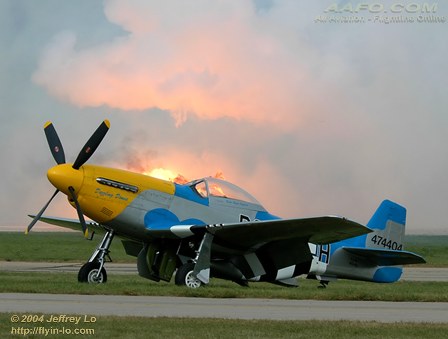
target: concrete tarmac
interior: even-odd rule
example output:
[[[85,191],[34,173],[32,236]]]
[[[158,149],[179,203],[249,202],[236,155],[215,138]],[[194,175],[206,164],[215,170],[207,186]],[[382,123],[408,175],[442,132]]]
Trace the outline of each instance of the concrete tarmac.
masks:
[[[75,272],[77,273],[82,265],[82,263],[64,263],[42,262],[14,262],[0,261],[0,271],[31,272]],[[448,268],[438,268],[416,267],[405,267],[401,280],[410,281],[443,281],[448,282]],[[137,271],[136,263],[106,263],[105,267],[109,275],[110,274],[138,274]]]
[[[243,319],[294,320],[330,320],[373,321],[388,323],[397,322],[413,322],[446,323],[448,319],[448,303],[422,302],[401,302],[339,301],[293,300],[265,299],[219,299],[175,297],[127,296],[91,295],[40,294],[4,293],[0,295],[0,312],[9,313],[33,313],[94,315],[99,318],[103,316],[179,317]]]
[[[69,272],[73,273],[73,272],[77,273],[83,264],[84,263],[50,262],[13,262],[15,261],[8,262],[4,261],[0,261],[0,271],[11,272],[40,272],[44,273],[53,272],[58,272],[65,273]],[[105,267],[109,275],[110,274],[138,274],[137,267],[137,263],[106,263]]]
[[[389,322],[419,322],[442,323],[448,322],[448,303],[420,302],[398,302],[347,301],[286,300],[268,299],[219,299],[171,297],[124,296],[88,295],[34,294],[10,293],[2,293],[0,297],[0,312],[14,313],[25,312],[56,314],[74,314],[102,316],[115,315],[119,316],[168,317],[198,317],[246,319],[297,320],[348,320]],[[25,272],[77,272],[82,264],[74,263],[16,262],[0,262],[0,271]],[[406,280],[429,281],[448,281],[448,269],[411,267],[406,269],[402,279]],[[107,263],[108,274],[137,274],[136,264]]]

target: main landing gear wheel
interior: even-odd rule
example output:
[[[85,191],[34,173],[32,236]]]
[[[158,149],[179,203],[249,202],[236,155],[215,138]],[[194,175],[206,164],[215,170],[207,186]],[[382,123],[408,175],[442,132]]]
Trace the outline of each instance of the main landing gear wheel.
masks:
[[[194,289],[198,288],[203,284],[200,280],[193,276],[193,272],[195,264],[193,263],[186,263],[178,268],[178,269],[175,276],[175,284],[178,285],[184,285],[190,288]]]
[[[87,262],[87,263],[83,265],[79,271],[78,276],[78,281],[80,282],[95,283],[103,283],[107,282],[107,274],[105,269],[103,266],[100,271],[100,263],[98,262]]]

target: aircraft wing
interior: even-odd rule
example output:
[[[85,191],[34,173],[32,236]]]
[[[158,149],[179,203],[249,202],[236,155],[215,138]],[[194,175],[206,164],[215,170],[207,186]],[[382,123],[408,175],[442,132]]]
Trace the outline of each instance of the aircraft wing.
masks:
[[[169,230],[164,231],[156,230],[154,235],[167,232],[182,237],[195,234],[202,233],[206,230],[215,236],[215,240],[226,243],[228,245],[246,249],[258,247],[266,243],[274,241],[296,238],[301,238],[315,244],[326,244],[361,235],[372,232],[370,229],[360,224],[341,217],[331,216],[297,219],[283,219],[237,223],[206,225],[177,225],[171,226]],[[81,230],[79,220],[75,219],[42,216],[39,220],[46,223],[78,231]],[[92,221],[86,221],[88,228],[97,231],[102,231],[101,226]],[[29,216],[34,218],[34,214]]]
[[[43,216],[39,218],[39,222],[40,221],[53,225],[58,226],[77,231],[82,231],[82,228],[80,223],[78,219],[74,219],[55,217],[51,217]],[[92,221],[90,221],[86,220],[86,224],[89,229],[94,230],[96,231],[94,232],[104,232],[104,231],[100,226],[99,224]],[[36,216],[34,215],[29,215],[29,217],[33,218]]]
[[[276,271],[277,273],[283,269],[294,265],[295,269],[303,264],[312,260],[308,243],[326,244],[361,235],[371,232],[369,228],[344,218],[331,216],[300,219],[283,219],[226,224],[206,225],[205,230],[206,232],[202,241],[193,273],[200,280],[205,283],[209,282],[212,247],[222,254],[248,254],[249,257],[240,258],[241,262],[236,264],[246,278],[250,278],[266,274],[266,270],[262,263],[266,257],[270,258],[264,263],[270,267],[271,272]],[[198,226],[190,226],[190,232],[198,234],[204,232],[204,227]],[[256,255],[256,260],[249,255]],[[173,226],[170,231],[175,231]]]
[[[401,251],[382,249],[357,248],[343,247],[343,251],[344,250],[352,254],[358,255],[368,259],[378,266],[389,266],[400,265],[417,264],[426,263],[426,260],[422,257],[414,253],[406,251]]]
[[[217,240],[227,246],[234,246],[237,248],[256,248],[269,242],[296,238],[300,238],[315,244],[326,244],[357,236],[370,233],[370,229],[360,224],[341,217],[331,216],[318,217],[299,219],[285,219],[225,224],[210,225],[206,226],[208,232],[214,235],[215,241]],[[203,228],[199,226],[192,226],[190,230],[194,232],[194,228]]]

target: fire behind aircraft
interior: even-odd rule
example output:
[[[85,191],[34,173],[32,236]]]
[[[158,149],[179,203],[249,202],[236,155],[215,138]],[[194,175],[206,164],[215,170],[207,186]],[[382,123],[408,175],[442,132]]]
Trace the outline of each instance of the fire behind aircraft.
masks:
[[[303,275],[320,280],[323,287],[331,280],[343,278],[379,282],[394,282],[401,277],[402,265],[426,262],[420,256],[403,250],[406,210],[398,204],[384,200],[366,227],[342,217],[330,216],[295,219],[282,219],[270,213],[251,195],[235,185],[220,179],[210,177],[179,184],[128,171],[86,164],[103,139],[110,127],[109,121],[105,120],[88,140],[73,164],[67,163],[61,142],[52,123],[46,122],[44,129],[49,146],[57,165],[47,171],[48,180],[56,187],[56,191],[26,229],[27,234],[38,220],[82,231],[86,238],[92,239],[95,232],[105,234],[89,260],[81,268],[78,274],[79,282],[102,283],[107,281],[105,266],[106,258],[110,258],[109,248],[115,236],[120,237],[127,254],[137,257],[137,268],[140,276],[156,281],[170,281],[174,275],[175,283],[193,288],[209,283],[210,277],[223,278],[245,286],[251,281],[265,281],[288,286],[297,285],[297,277]],[[59,192],[66,194],[69,202],[77,211],[79,220],[43,216],[44,211]],[[84,215],[93,220],[86,223]]]

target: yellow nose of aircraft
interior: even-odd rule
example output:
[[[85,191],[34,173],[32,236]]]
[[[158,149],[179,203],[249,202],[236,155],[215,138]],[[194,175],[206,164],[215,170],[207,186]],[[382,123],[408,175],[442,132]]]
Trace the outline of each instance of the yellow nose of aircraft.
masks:
[[[83,182],[84,176],[83,169],[74,169],[71,164],[60,164],[62,165],[57,165],[49,169],[47,173],[47,176],[50,182],[59,190],[67,195],[70,195],[69,188],[70,186],[74,188],[75,192],[79,192]]]

